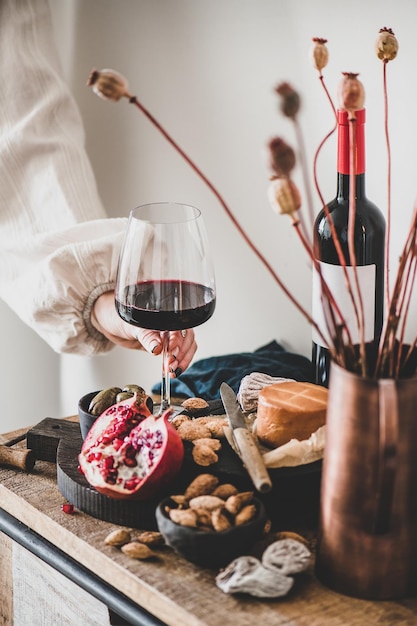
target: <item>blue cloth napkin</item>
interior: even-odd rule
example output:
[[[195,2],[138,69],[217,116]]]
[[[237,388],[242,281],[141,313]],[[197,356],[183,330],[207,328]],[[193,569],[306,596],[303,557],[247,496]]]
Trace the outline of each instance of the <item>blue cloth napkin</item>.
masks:
[[[221,398],[219,389],[222,382],[228,383],[237,394],[240,384],[243,377],[253,372],[261,372],[271,376],[291,378],[303,382],[313,382],[313,370],[311,361],[302,355],[286,351],[281,345],[274,340],[252,352],[231,354],[206,358],[195,362],[179,377],[171,380],[171,396],[176,397],[201,397],[209,401]],[[161,394],[161,384],[157,383],[152,388],[152,393]]]

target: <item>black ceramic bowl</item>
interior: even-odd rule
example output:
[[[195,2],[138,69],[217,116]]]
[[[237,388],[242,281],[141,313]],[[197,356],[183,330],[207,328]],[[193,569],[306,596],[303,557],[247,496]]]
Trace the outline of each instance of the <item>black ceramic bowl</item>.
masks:
[[[258,509],[255,517],[245,524],[220,532],[202,530],[177,524],[170,519],[165,507],[175,508],[176,504],[169,496],[159,504],[156,510],[156,519],[158,527],[167,544],[189,561],[201,566],[216,569],[223,567],[239,556],[248,554],[256,542],[262,538],[267,519],[267,515],[263,503],[256,498],[252,499]]]
[[[78,411],[80,426],[81,433],[83,440],[84,440],[88,432],[97,418],[97,417],[88,412],[88,409],[92,399],[100,391],[95,391],[89,393],[85,395],[79,400],[78,407]]]
[[[97,395],[101,390],[97,391],[91,392],[85,395],[79,400],[78,407],[78,412],[80,424],[80,428],[83,440],[84,440],[88,432],[97,418],[98,417],[91,414],[88,410],[91,402],[95,395]],[[147,396],[146,404],[152,413],[154,404],[151,396]],[[122,391],[121,387],[119,391]]]

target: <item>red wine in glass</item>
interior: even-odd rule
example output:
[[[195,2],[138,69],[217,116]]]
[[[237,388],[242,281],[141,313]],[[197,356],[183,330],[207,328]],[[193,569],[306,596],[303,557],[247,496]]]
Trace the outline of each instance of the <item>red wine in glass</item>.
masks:
[[[119,314],[126,322],[139,327],[163,331],[168,330],[181,330],[198,326],[207,321],[214,313],[216,300],[214,290],[207,286],[186,281],[162,280],[164,281],[145,281],[126,287],[125,294],[122,302],[117,302],[117,307]]]
[[[216,304],[215,279],[203,219],[200,211],[192,206],[173,203],[156,203],[138,207],[131,212],[123,246],[120,255],[115,298],[116,309],[123,320],[132,325],[161,332],[163,351],[163,369],[160,413],[170,406],[169,344],[169,331],[185,330],[201,325],[212,317]]]

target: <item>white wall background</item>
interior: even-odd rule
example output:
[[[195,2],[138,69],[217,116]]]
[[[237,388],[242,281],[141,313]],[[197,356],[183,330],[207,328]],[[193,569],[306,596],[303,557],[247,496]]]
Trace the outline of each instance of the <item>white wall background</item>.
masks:
[[[264,146],[273,135],[280,135],[295,146],[294,127],[280,116],[274,86],[285,79],[298,89],[303,99],[301,121],[309,157],[333,124],[333,117],[309,58],[312,36],[326,37],[331,57],[325,73],[327,87],[335,98],[342,71],[358,71],[367,93],[367,195],[385,211],[386,201],[386,156],[383,130],[382,65],[374,53],[374,43],[380,27],[392,27],[400,42],[399,58],[388,66],[393,163],[393,260],[397,259],[417,190],[417,147],[415,46],[416,0],[352,0],[348,3],[337,0],[75,0],[50,0],[64,73],[79,104],[86,127],[87,145],[104,205],[111,216],[126,216],[132,207],[145,202],[164,200],[185,201],[203,209],[215,259],[218,288],[218,305],[214,318],[196,330],[199,349],[195,359],[213,355],[252,350],[275,338],[295,351],[310,355],[310,327],[288,301],[233,226],[217,200],[139,111],[125,101],[115,104],[100,100],[84,85],[92,67],[117,69],[129,79],[130,89],[153,114],[214,183],[246,231],[306,308],[310,308],[310,266],[287,219],[273,214],[267,201],[268,173]],[[160,360],[144,354],[116,349],[109,355],[88,359],[55,355],[33,332],[24,327],[4,305],[0,305],[1,431],[35,423],[47,416],[75,414],[78,397],[89,391],[110,385],[137,382],[148,388],[159,379]],[[335,193],[335,143],[330,141],[320,158],[320,182],[324,196],[330,199]],[[321,208],[314,193],[316,213]]]

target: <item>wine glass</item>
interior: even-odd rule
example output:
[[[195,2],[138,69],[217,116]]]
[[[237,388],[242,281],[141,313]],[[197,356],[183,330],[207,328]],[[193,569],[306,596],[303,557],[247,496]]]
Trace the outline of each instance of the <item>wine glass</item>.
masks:
[[[162,345],[162,379],[160,415],[170,406],[169,333],[177,329],[184,332],[205,322],[213,315],[216,301],[215,280],[203,218],[200,210],[190,205],[168,202],[143,205],[131,210],[119,261],[115,297],[117,311],[123,320],[137,327],[161,331]]]

